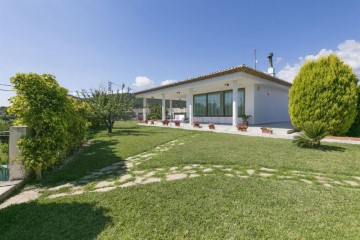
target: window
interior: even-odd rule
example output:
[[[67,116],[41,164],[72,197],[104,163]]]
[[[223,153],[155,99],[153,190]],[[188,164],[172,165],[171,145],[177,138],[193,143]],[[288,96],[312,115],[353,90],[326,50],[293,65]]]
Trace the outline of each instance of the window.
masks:
[[[194,96],[194,116],[227,116],[232,117],[232,108],[233,98],[232,91],[227,91],[225,92],[220,92],[197,95]],[[238,116],[245,114],[245,89],[238,89]]]
[[[239,89],[238,92],[238,115],[240,116],[245,114],[245,93],[244,89]]]
[[[206,109],[207,111],[207,96],[205,95],[197,95],[195,96],[194,97],[194,116],[206,116],[207,114]]]
[[[232,103],[233,101],[232,92],[228,91],[230,92],[225,92],[224,101],[224,106],[225,114],[223,115],[228,116],[232,116]]]
[[[207,102],[208,110],[208,116],[223,116],[223,94],[222,92],[220,93],[214,93],[208,94]]]

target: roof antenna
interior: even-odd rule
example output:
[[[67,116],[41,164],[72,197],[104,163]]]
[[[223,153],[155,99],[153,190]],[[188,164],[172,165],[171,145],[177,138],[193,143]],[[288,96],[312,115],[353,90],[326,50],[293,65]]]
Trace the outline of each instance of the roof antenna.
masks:
[[[255,71],[257,68],[257,61],[256,50],[254,47],[254,59]]]

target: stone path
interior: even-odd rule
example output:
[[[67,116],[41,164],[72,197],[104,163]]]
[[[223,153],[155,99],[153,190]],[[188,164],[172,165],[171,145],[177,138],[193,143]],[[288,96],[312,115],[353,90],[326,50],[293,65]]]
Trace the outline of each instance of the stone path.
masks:
[[[152,150],[127,158],[125,162],[118,162],[93,172],[77,181],[67,183],[50,188],[38,188],[30,187],[26,188],[20,193],[1,204],[0,209],[13,204],[20,203],[36,199],[40,197],[45,198],[55,198],[73,195],[83,194],[89,192],[104,192],[113,190],[119,188],[133,187],[139,185],[152,184],[162,182],[179,180],[214,175],[221,175],[225,177],[237,178],[241,180],[249,178],[256,178],[286,180],[297,181],[307,185],[318,184],[327,188],[342,187],[360,189],[360,176],[344,176],[330,177],[324,174],[291,170],[283,170],[264,167],[258,167],[248,168],[240,166],[191,164],[183,166],[176,166],[159,168],[144,170],[137,170],[133,168],[146,161],[150,160],[155,156],[171,149],[176,146],[185,144],[190,138],[195,137],[200,134],[196,134],[191,136],[180,138],[158,146]]]

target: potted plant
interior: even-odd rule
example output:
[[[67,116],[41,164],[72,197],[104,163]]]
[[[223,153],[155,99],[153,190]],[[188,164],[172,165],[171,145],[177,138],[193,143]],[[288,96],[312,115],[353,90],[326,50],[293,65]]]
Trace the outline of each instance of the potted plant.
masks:
[[[166,119],[162,121],[163,125],[167,125],[168,127],[169,122],[170,121]]]
[[[175,125],[176,126],[180,127],[180,122],[181,124],[180,120],[176,120],[174,121]]]
[[[154,125],[156,120],[156,118],[152,118],[151,120],[151,124]]]
[[[198,121],[193,121],[193,127],[200,128],[200,122]]]
[[[248,115],[244,114],[240,116],[243,120],[243,123],[247,125],[248,127],[249,123],[249,119],[253,116],[252,115]]]
[[[141,123],[143,122],[143,117],[142,116],[138,116],[138,122]]]
[[[237,126],[236,126],[239,131],[246,132],[248,127],[248,125],[247,125],[243,123],[244,124],[237,124]]]
[[[143,122],[144,124],[148,124],[148,120],[146,118]]]
[[[208,129],[215,129],[215,127],[214,123],[209,123],[208,127],[210,128]]]
[[[261,127],[262,133],[273,134],[273,130],[270,128],[265,127]]]

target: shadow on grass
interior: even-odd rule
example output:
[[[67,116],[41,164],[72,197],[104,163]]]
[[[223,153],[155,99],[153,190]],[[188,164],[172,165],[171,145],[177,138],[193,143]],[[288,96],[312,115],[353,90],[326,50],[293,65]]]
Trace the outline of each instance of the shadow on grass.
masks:
[[[48,173],[50,174],[45,174],[44,177],[40,183],[40,185],[45,186],[51,186],[58,183],[71,181],[78,180],[86,175],[91,173],[95,170],[108,166],[116,162],[125,162],[122,158],[115,154],[115,147],[119,142],[116,140],[95,140],[85,151],[74,158],[71,162],[67,163],[64,167],[59,170]]]
[[[319,145],[321,146],[317,149],[325,152],[333,152],[331,151],[340,152],[345,152],[346,150],[345,148],[337,146],[325,145]]]
[[[29,203],[10,206],[4,209],[0,210],[0,238],[3,239],[94,239],[100,234],[107,224],[111,223],[111,218],[107,216],[108,209],[97,207],[91,204],[85,203],[39,203],[35,201]]]

